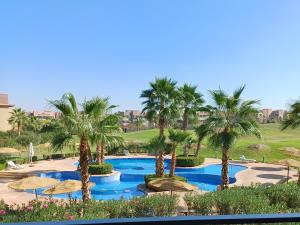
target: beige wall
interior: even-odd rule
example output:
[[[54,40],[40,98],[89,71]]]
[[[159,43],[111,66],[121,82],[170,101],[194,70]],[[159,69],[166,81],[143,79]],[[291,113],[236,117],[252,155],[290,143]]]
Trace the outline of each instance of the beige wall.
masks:
[[[13,128],[11,126],[8,122],[9,117],[10,119],[11,113],[9,112],[11,112],[13,108],[11,107],[7,108],[9,107],[0,107],[0,131],[7,131]]]

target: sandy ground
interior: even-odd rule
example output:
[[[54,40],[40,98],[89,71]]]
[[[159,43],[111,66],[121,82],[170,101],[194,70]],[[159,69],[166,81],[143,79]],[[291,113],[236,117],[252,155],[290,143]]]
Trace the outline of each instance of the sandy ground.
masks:
[[[40,172],[61,171],[73,171],[77,169],[73,164],[78,161],[78,158],[67,158],[69,159],[58,160],[54,160],[40,161],[34,164],[33,168],[28,164],[24,164],[25,168],[20,170],[8,170],[0,172],[0,199],[3,199],[6,203],[11,204],[15,203],[19,204],[21,203],[25,203],[31,200],[35,199],[35,195],[26,192],[20,191],[16,191],[9,188],[8,185],[11,182],[25,177],[34,175]],[[274,184],[282,182],[286,179],[287,174],[287,170],[285,167],[278,165],[262,163],[246,163],[246,164],[236,161],[232,163],[246,166],[247,170],[240,172],[236,175],[237,181],[233,186],[247,186],[258,183],[263,184]],[[217,164],[221,163],[221,160],[208,158],[201,167],[203,167],[212,164]],[[290,178],[296,180],[297,178],[297,170],[290,170]],[[129,156],[132,157],[149,157],[151,156],[137,155]],[[108,158],[114,158],[113,156]]]

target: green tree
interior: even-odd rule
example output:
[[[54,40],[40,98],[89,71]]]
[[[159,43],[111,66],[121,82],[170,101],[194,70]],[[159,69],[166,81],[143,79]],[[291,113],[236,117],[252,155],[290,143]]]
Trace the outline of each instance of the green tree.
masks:
[[[94,101],[93,103],[87,104],[83,104],[82,110],[79,110],[75,97],[70,93],[66,93],[68,94],[64,94],[60,100],[50,101],[51,105],[61,112],[61,116],[59,120],[60,131],[54,137],[52,143],[53,147],[57,149],[74,142],[74,138],[77,137],[80,139],[79,152],[80,150],[80,157],[79,162],[80,162],[82,185],[82,198],[84,202],[90,199],[90,194],[88,186],[89,184],[89,175],[88,171],[89,165],[89,138],[93,135],[95,131],[94,124],[94,119],[96,114],[100,112],[98,102]]]
[[[150,140],[149,147],[155,152],[156,164],[155,163],[156,169],[156,176],[159,177],[163,177],[164,175],[164,153],[166,149],[165,136],[160,136],[160,135],[155,137]]]
[[[139,116],[139,117],[136,118],[135,123],[137,130],[138,132],[140,129],[144,124],[144,118]]]
[[[184,143],[186,139],[190,136],[190,134],[184,131],[179,130],[169,129],[169,139],[171,143],[171,149],[172,155],[171,162],[171,166],[169,174],[170,177],[174,177],[175,176],[176,158],[176,149],[179,144]]]
[[[24,111],[20,108],[14,108],[8,121],[13,127],[13,128],[17,127],[18,136],[20,136],[21,132],[21,131],[26,123],[28,119],[28,117],[25,111]]]
[[[282,125],[282,130],[284,130],[288,128],[296,129],[297,128],[300,126],[300,100],[299,100],[295,102],[290,106],[290,109],[285,120],[283,120]]]
[[[194,130],[197,137],[197,145],[196,149],[195,156],[199,156],[200,151],[201,147],[201,144],[204,139],[208,134],[208,128],[207,124],[201,124],[201,125],[195,128],[195,130]]]
[[[94,111],[93,118],[94,133],[91,136],[91,142],[97,146],[96,148],[97,156],[96,160],[99,164],[103,164],[104,162],[105,148],[111,148],[123,145],[124,144],[124,140],[122,136],[122,130],[119,124],[119,116],[115,114],[110,114],[111,110],[116,107],[113,105],[109,105],[109,98],[95,98],[91,100],[84,103],[84,107],[87,108],[93,107],[93,105],[98,105],[98,110]]]
[[[214,147],[222,149],[222,180],[221,189],[227,189],[229,186],[228,167],[229,161],[229,152],[234,145],[237,139],[244,135],[254,135],[261,139],[261,134],[258,128],[255,116],[258,110],[253,106],[259,102],[255,100],[242,101],[241,96],[246,86],[243,86],[234,92],[232,96],[227,95],[224,91],[220,90],[210,92],[213,100],[214,104],[213,106],[208,106],[207,109],[210,115],[207,121],[209,132],[208,139],[210,144]]]
[[[197,92],[197,86],[193,86],[188,84],[184,84],[183,86],[178,89],[178,97],[180,105],[183,115],[182,114],[183,120],[182,129],[187,131],[189,121],[189,117],[194,116],[196,116],[196,112],[197,113],[204,102],[203,96],[201,93]]]
[[[142,91],[141,98],[146,98],[146,100],[142,103],[144,106],[143,112],[147,113],[148,117],[158,115],[158,124],[160,132],[160,137],[164,136],[164,130],[172,118],[176,117],[178,110],[176,103],[177,95],[176,86],[177,82],[166,77],[164,78],[156,78],[155,82],[150,82],[150,89]]]

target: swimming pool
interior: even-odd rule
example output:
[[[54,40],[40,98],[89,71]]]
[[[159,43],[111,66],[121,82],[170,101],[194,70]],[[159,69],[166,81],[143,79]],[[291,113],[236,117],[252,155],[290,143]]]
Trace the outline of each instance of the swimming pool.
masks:
[[[119,158],[117,159],[107,159],[106,162],[113,164],[114,170],[120,172],[120,178],[116,181],[100,180],[95,177],[91,177],[90,180],[96,184],[91,190],[92,197],[97,200],[105,200],[125,198],[129,199],[133,197],[144,195],[144,193],[136,188],[138,185],[144,183],[144,176],[148,174],[155,174],[155,159],[151,158]],[[221,182],[221,165],[217,164],[213,164],[205,167],[197,168],[176,168],[176,175],[186,177],[189,183],[196,185],[199,189],[207,191],[215,191]],[[80,180],[80,174],[75,171],[64,171],[60,172],[55,172],[41,173],[40,176],[45,177],[55,178],[63,181],[69,179],[73,179]],[[230,184],[236,182],[235,175],[239,172],[248,168],[244,166],[230,164],[229,169]],[[166,159],[165,162],[166,173],[168,173],[170,164],[170,160]],[[72,198],[81,198],[81,191],[72,194]],[[55,197],[62,198],[66,198],[66,195],[55,195]],[[42,188],[37,192],[42,195]]]

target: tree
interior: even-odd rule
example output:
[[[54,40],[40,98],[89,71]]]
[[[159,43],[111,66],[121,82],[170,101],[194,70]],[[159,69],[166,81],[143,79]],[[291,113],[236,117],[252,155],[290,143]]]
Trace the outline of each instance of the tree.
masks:
[[[202,94],[197,92],[197,86],[193,86],[188,84],[184,84],[183,86],[178,89],[178,96],[183,115],[183,120],[182,129],[187,131],[189,119],[190,116],[196,116],[196,112],[197,113],[204,102],[203,96]]]
[[[141,117],[137,117],[135,121],[135,126],[136,124],[137,131],[139,131],[141,127],[142,127],[144,123],[144,119]]]
[[[155,151],[156,165],[155,163],[156,169],[156,176],[159,177],[163,177],[164,175],[164,152],[166,148],[165,137],[166,136],[160,136],[160,135],[151,139],[149,144],[150,148],[154,150]]]
[[[150,89],[142,91],[141,98],[146,98],[146,100],[142,103],[144,106],[143,112],[147,113],[149,120],[149,116],[153,116],[158,115],[158,124],[160,132],[160,137],[164,136],[164,130],[170,120],[176,116],[178,111],[176,104],[176,98],[177,94],[176,87],[177,82],[166,77],[164,78],[156,78],[154,82],[150,82]]]
[[[210,144],[214,147],[222,149],[222,180],[221,189],[227,189],[229,186],[228,167],[229,161],[229,152],[234,145],[237,139],[244,135],[254,135],[261,139],[261,135],[256,121],[255,116],[258,110],[253,106],[259,102],[255,100],[242,101],[240,97],[244,90],[246,86],[243,86],[234,92],[232,96],[228,96],[224,91],[220,90],[210,92],[215,106],[208,106],[206,111],[209,111],[209,117],[207,120],[207,124],[209,131],[208,139]]]
[[[184,143],[184,141],[188,138],[190,134],[184,131],[179,130],[169,129],[169,139],[171,143],[171,149],[172,155],[171,162],[171,166],[169,174],[170,177],[174,177],[175,176],[176,158],[176,149],[179,144]]]
[[[59,124],[60,128],[60,132],[56,133],[53,139],[52,144],[55,149],[60,148],[73,142],[75,137],[79,137],[80,141],[79,149],[80,153],[80,159],[79,159],[81,171],[82,187],[82,198],[84,202],[90,199],[89,184],[89,175],[88,171],[89,165],[89,139],[94,133],[94,119],[96,114],[100,113],[100,107],[97,101],[91,102],[88,104],[84,103],[81,112],[78,108],[78,106],[74,96],[70,93],[66,93],[68,94],[64,94],[60,100],[50,101],[50,104],[59,111],[61,112],[60,122]]]
[[[25,126],[26,124],[26,129],[32,130],[32,131],[36,132],[41,130],[44,124],[43,125],[43,121],[40,121],[42,120],[34,116],[31,117],[29,117],[26,121]]]
[[[300,126],[300,100],[299,100],[295,102],[290,106],[290,109],[285,120],[283,120],[282,125],[282,130],[286,130],[288,128],[296,129],[297,128]]]
[[[94,132],[91,136],[91,142],[97,146],[96,149],[97,155],[96,160],[99,164],[103,164],[104,162],[105,148],[111,148],[119,146],[124,144],[124,140],[121,134],[122,130],[119,124],[119,119],[118,115],[114,114],[110,114],[111,109],[115,107],[114,105],[109,105],[109,98],[95,98],[91,100],[84,103],[84,107],[88,108],[94,105],[98,105],[98,109],[93,115],[93,120]]]
[[[203,140],[208,134],[208,129],[207,124],[201,124],[201,125],[195,128],[195,130],[194,130],[197,137],[197,146],[195,154],[195,156],[199,156],[199,154],[201,147],[201,143]]]
[[[28,119],[28,117],[25,111],[24,111],[20,108],[14,108],[8,121],[13,127],[13,128],[17,127],[18,136],[20,136],[21,132],[22,129]]]
[[[197,143],[196,142],[196,140],[191,136],[190,136],[186,138],[184,144],[184,156],[187,157],[189,156],[190,149],[192,148],[193,144]]]

